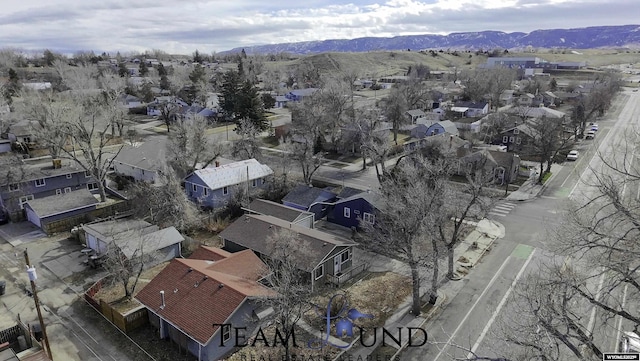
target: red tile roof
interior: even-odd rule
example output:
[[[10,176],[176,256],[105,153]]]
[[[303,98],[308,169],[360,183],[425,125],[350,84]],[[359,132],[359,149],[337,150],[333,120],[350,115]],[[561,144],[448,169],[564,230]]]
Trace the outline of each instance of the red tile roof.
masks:
[[[250,249],[230,255],[218,261],[193,259],[175,259],[138,293],[136,298],[149,309],[179,328],[185,333],[203,345],[207,343],[217,330],[212,324],[223,324],[247,298],[269,297],[276,293],[257,282],[265,273],[268,268]],[[224,251],[219,253],[213,249],[198,252],[202,254],[210,253],[224,255]],[[165,292],[165,307],[161,308],[162,304],[160,290]]]

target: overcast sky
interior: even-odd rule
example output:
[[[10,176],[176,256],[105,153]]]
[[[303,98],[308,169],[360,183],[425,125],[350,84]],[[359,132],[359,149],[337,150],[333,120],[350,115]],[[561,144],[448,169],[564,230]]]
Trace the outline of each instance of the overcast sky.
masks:
[[[538,29],[566,28],[602,25],[623,25],[640,23],[640,0],[391,0],[385,1],[365,0],[123,0],[3,0],[0,15],[0,47],[13,47],[28,50],[41,50],[46,48],[66,53],[84,50],[122,52],[160,49],[170,53],[190,54],[196,49],[204,53],[228,50],[235,47],[275,43],[366,37],[388,37],[400,35],[429,34],[488,30],[529,32]]]

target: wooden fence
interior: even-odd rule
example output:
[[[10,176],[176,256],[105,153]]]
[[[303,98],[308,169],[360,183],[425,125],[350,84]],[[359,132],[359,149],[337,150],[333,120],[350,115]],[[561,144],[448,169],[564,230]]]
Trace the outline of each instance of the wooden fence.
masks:
[[[41,227],[44,232],[49,235],[67,231],[80,224],[87,223],[100,218],[105,218],[128,211],[130,207],[127,201],[119,201],[114,203],[106,205],[86,213],[73,216],[49,222],[43,222]]]
[[[148,314],[146,308],[143,306],[138,307],[123,314],[115,309],[108,303],[101,299],[95,299],[95,295],[100,291],[107,279],[103,278],[92,285],[84,294],[84,296],[88,303],[97,311],[104,315],[107,320],[124,332],[127,333],[145,325],[148,323]]]

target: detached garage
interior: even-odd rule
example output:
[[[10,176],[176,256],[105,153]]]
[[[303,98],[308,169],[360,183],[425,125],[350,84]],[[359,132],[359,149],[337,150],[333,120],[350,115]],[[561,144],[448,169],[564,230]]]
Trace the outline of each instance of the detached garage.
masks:
[[[81,189],[76,191],[30,200],[24,206],[27,218],[30,222],[42,229],[47,234],[53,233],[50,226],[52,223],[74,218],[78,219],[83,215],[96,209],[96,205],[100,202],[86,189]],[[66,228],[71,228],[76,225],[72,222]]]

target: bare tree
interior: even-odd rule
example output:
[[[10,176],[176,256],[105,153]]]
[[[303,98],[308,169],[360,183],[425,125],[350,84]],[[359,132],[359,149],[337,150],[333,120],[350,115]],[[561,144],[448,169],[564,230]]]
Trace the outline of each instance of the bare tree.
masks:
[[[574,140],[569,137],[565,131],[565,128],[561,120],[549,118],[543,116],[530,122],[532,133],[532,141],[527,144],[526,152],[530,155],[539,158],[540,170],[538,182],[541,183],[545,174],[550,172],[551,166],[558,156],[560,152],[568,150],[573,144]]]
[[[236,131],[241,137],[241,138],[233,142],[232,155],[236,157],[240,157],[243,159],[258,158],[261,156],[260,141],[257,136],[262,132],[255,125],[253,122],[248,119],[240,119],[238,128],[236,126]]]
[[[123,232],[116,235],[114,240],[108,244],[104,259],[102,264],[112,278],[112,282],[122,285],[125,295],[125,299],[129,300],[133,297],[141,275],[144,270],[157,261],[157,253],[153,245],[155,241],[149,237],[146,237],[138,231],[133,230],[128,232]]]
[[[267,263],[270,269],[271,273],[268,279],[277,296],[268,298],[263,301],[274,309],[279,330],[283,331],[283,340],[292,340],[294,333],[294,327],[311,308],[310,300],[311,296],[310,286],[305,282],[300,270],[306,263],[305,255],[310,247],[305,241],[296,237],[296,233],[286,229],[281,229],[273,232],[268,238],[267,242],[272,250]],[[283,360],[290,360],[293,346],[292,342],[287,342],[284,346]]]
[[[440,212],[444,201],[442,196],[448,179],[448,170],[441,158],[429,158],[416,155],[400,158],[396,166],[381,182],[381,189],[383,201],[386,206],[376,218],[376,224],[368,227],[362,243],[368,248],[394,256],[407,263],[411,271],[413,301],[411,310],[414,315],[419,315],[421,311],[421,299],[420,295],[421,281],[420,271],[427,265],[433,268],[433,277],[430,298],[435,301],[438,286],[437,277],[438,270],[439,246],[436,237],[431,236],[435,221],[434,216]]]
[[[195,116],[188,120],[184,120],[176,123],[175,130],[169,136],[169,141],[167,145],[167,155],[169,167],[176,173],[177,177],[181,179],[198,168],[205,168],[223,153],[223,147],[219,144],[212,144],[206,136],[207,120],[199,116]]]
[[[324,154],[323,150],[316,146],[318,139],[323,139],[324,135],[322,129],[323,109],[315,97],[311,98],[292,108],[292,127],[290,139],[285,142],[285,149],[291,156],[294,161],[299,164],[303,175],[303,179],[305,183],[310,184],[313,175],[324,161]]]

